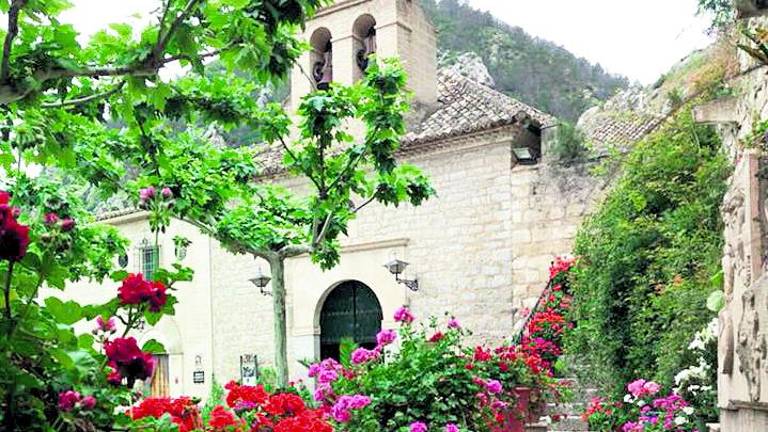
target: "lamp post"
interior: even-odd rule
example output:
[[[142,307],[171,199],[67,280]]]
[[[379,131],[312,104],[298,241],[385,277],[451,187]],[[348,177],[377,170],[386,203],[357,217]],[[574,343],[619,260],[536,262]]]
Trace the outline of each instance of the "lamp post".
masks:
[[[415,292],[419,290],[419,286],[418,279],[408,279],[400,278],[400,275],[404,272],[405,268],[409,265],[409,263],[395,258],[391,261],[385,264],[384,267],[388,269],[394,276],[395,274],[395,279],[398,283],[403,284],[411,290]]]
[[[265,296],[270,296],[273,294],[269,291],[265,290],[265,288],[269,283],[271,279],[269,276],[263,274],[259,266],[257,276],[249,280],[255,285],[255,286],[259,288],[261,294]]]

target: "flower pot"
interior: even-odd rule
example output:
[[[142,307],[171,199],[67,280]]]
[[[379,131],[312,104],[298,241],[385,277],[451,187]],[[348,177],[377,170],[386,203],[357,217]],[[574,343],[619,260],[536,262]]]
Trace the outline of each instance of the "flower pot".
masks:
[[[531,404],[538,398],[538,390],[533,389],[526,387],[517,387],[512,389],[517,401],[515,408],[509,408],[505,414],[504,425],[502,429],[503,432],[525,432],[525,425],[531,423],[535,423],[540,416],[538,404]]]

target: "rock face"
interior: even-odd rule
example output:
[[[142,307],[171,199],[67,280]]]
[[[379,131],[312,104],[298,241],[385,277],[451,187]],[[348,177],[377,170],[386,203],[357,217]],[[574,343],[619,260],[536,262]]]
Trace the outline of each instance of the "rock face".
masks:
[[[473,52],[467,52],[460,55],[448,63],[450,64],[447,69],[458,74],[466,77],[472,80],[488,87],[495,87],[495,82],[488,70],[481,57],[477,54]]]

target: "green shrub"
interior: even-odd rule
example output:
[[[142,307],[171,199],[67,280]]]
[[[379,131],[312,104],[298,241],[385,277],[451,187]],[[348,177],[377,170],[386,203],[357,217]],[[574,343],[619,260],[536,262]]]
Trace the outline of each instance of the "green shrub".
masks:
[[[586,143],[586,138],[582,132],[574,125],[570,123],[562,123],[558,125],[551,143],[550,152],[558,163],[565,166],[570,166],[574,164],[586,161],[589,156],[589,150]]]
[[[690,364],[686,348],[696,331],[704,327],[715,314],[706,308],[707,297],[716,290],[723,243],[723,228],[719,210],[725,190],[729,167],[721,152],[719,139],[711,128],[694,124],[689,110],[682,110],[671,122],[639,143],[628,156],[617,184],[594,215],[585,222],[577,236],[575,251],[580,261],[573,275],[574,306],[572,318],[577,322],[575,329],[568,335],[567,348],[572,353],[583,353],[589,366],[584,373],[609,388],[620,391],[623,384],[639,377],[652,378],[669,386],[682,365]]]

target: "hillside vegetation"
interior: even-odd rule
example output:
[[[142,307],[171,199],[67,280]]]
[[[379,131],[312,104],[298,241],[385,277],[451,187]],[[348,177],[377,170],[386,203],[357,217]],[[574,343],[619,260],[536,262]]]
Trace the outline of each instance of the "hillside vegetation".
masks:
[[[449,63],[457,55],[471,50],[482,57],[496,83],[497,89],[526,103],[566,120],[575,121],[585,110],[614,95],[617,91],[628,86],[627,78],[609,74],[600,66],[578,57],[565,49],[551,42],[533,37],[520,28],[508,25],[496,19],[489,13],[476,10],[459,0],[421,0],[422,5],[439,31],[438,46],[444,63]]]

